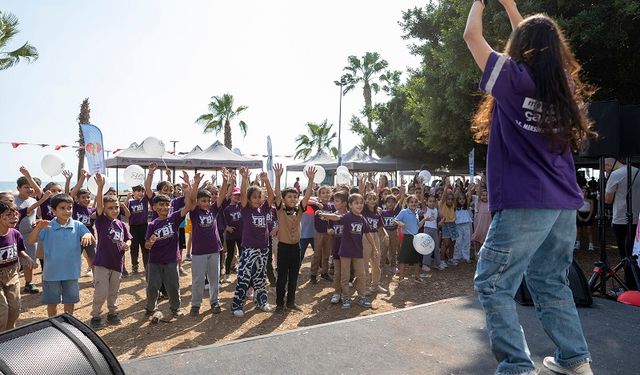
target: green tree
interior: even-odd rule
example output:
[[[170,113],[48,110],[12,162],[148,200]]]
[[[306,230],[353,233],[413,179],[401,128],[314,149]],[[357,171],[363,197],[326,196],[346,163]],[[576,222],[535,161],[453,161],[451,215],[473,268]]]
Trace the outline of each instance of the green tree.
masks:
[[[358,84],[363,84],[364,110],[364,114],[366,118],[369,132],[363,134],[370,134],[372,130],[372,107],[373,109],[372,95],[378,93],[381,89],[388,92],[391,86],[398,83],[400,78],[400,71],[388,71],[388,62],[380,57],[379,53],[375,52],[366,52],[362,58],[352,55],[348,57],[348,65],[343,68],[347,73],[343,76],[346,81],[343,92],[346,94],[355,88]],[[352,125],[352,129],[361,129]],[[371,155],[371,147],[367,147],[369,151]]]
[[[17,49],[10,51],[4,51],[9,42],[19,31],[17,27],[19,23],[17,17],[10,13],[6,13],[0,12],[0,70],[5,70],[20,62],[22,58],[28,62],[35,61],[39,56],[36,48],[32,46],[27,42]]]
[[[322,150],[328,150],[330,154],[334,157],[338,156],[338,151],[336,147],[332,146],[332,142],[336,137],[336,133],[331,131],[332,125],[325,119],[322,123],[318,124],[310,122],[306,123],[307,129],[307,134],[298,135],[295,140],[297,144],[294,159],[307,159],[313,151],[318,152]]]
[[[85,98],[81,104],[80,112],[78,118],[78,128],[79,140],[78,138],[79,147],[77,151],[78,159],[78,172],[77,176],[80,176],[80,170],[84,168],[85,150],[85,146],[83,134],[80,125],[83,124],[90,124],[90,107],[89,98]]]
[[[215,132],[216,136],[222,130],[224,130],[224,144],[227,148],[232,149],[232,138],[231,121],[238,117],[249,107],[241,105],[234,109],[234,97],[228,93],[221,96],[213,96],[211,101],[208,106],[210,112],[202,115],[194,123],[204,126],[203,133]],[[246,137],[247,131],[247,125],[243,120],[239,120],[238,125],[244,137]]]

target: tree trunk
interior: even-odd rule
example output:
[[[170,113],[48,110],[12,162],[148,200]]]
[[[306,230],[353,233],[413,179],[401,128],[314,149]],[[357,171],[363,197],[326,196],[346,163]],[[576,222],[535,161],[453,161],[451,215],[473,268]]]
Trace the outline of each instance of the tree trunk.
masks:
[[[77,176],[80,176],[80,171],[84,168],[85,150],[84,138],[79,124],[90,124],[90,114],[89,99],[85,98],[81,104],[80,112],[78,118],[78,123],[79,141],[78,139],[79,147],[77,152],[78,158],[78,165]]]
[[[224,143],[227,148],[231,150],[232,150],[232,143],[231,132],[230,121],[226,118],[224,125]]]
[[[371,88],[369,82],[365,81],[363,89],[363,94],[365,102],[365,115],[367,119],[368,128],[371,134],[372,130],[372,122],[371,115],[372,105]],[[368,152],[369,156],[372,156],[372,146],[368,146]]]

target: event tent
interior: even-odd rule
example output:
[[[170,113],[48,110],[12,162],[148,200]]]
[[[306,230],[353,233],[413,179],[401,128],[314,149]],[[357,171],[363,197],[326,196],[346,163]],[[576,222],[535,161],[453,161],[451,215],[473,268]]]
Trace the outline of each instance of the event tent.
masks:
[[[186,155],[182,159],[186,168],[193,169],[218,169],[223,167],[230,168],[237,168],[244,166],[253,169],[263,169],[263,161],[242,156],[237,154],[230,150],[219,141],[216,141],[215,143],[205,149],[198,152],[193,151]]]
[[[146,153],[142,144],[132,143],[129,148],[118,152],[112,157],[104,161],[107,168],[126,168],[127,166],[136,164],[144,167],[148,166],[150,163],[155,162],[160,166],[183,168],[186,167],[182,158],[177,157],[167,152],[165,152],[162,158],[154,157]]]
[[[308,159],[300,163],[288,165],[286,168],[287,171],[303,171],[305,166],[309,164],[313,164],[321,166],[326,170],[335,170],[337,167],[337,159],[334,158],[327,154],[324,150],[319,150],[315,155]]]

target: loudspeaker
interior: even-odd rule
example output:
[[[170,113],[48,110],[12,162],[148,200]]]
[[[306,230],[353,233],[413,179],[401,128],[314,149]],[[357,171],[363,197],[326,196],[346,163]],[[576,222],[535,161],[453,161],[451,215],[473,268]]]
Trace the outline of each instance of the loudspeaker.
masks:
[[[635,157],[640,156],[640,105],[625,105],[621,107],[621,131],[622,145],[621,156]]]
[[[589,307],[591,306],[593,302],[591,292],[586,278],[583,272],[579,266],[574,260],[569,268],[568,278],[569,282],[569,287],[571,288],[576,306]],[[525,280],[524,278],[514,298],[520,305],[533,305],[533,301]]]
[[[5,375],[22,374],[56,375],[79,374],[124,374],[124,371],[107,345],[88,327],[67,313],[59,316],[20,327],[0,334],[0,373]]]
[[[589,105],[588,114],[594,124],[594,130],[598,132],[598,138],[590,140],[589,147],[582,151],[580,156],[587,158],[597,158],[603,156],[619,156],[621,151],[621,144],[620,105],[616,99],[611,101],[594,102]]]

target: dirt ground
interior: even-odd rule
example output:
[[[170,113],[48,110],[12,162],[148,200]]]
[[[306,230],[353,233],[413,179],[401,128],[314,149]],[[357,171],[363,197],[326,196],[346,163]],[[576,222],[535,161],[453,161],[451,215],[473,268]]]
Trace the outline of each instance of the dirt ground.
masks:
[[[229,308],[235,285],[235,277],[221,288],[222,313],[214,315],[209,311],[206,292],[200,317],[189,317],[191,290],[190,262],[185,262],[185,268],[190,275],[180,278],[182,304],[185,316],[169,323],[152,324],[144,317],[145,295],[145,282],[142,274],[132,275],[122,280],[118,304],[119,313],[123,323],[119,326],[107,326],[97,331],[121,362],[128,359],[144,357],[171,351],[278,332],[360,316],[365,316],[448,298],[473,294],[472,281],[476,262],[466,263],[440,271],[433,269],[423,285],[412,282],[399,284],[387,273],[383,275],[384,286],[389,288],[389,293],[376,295],[373,301],[373,309],[366,309],[354,304],[350,310],[342,310],[339,305],[330,305],[329,300],[333,291],[329,282],[321,280],[315,285],[309,284],[309,268],[311,256],[307,256],[301,270],[296,301],[302,308],[304,312],[266,313],[255,309],[255,305],[250,301],[245,308],[246,314],[244,318],[236,318],[230,313]],[[22,325],[46,318],[46,307],[39,305],[40,295],[23,295],[23,311],[17,325]],[[81,302],[76,305],[75,316],[89,325],[93,291],[91,278],[84,277],[80,279],[81,293]],[[588,279],[592,272],[594,261],[599,260],[599,251],[589,252],[584,249],[575,254]],[[269,302],[275,305],[275,288],[269,288]],[[610,247],[608,251],[612,260],[618,261],[617,250]],[[169,313],[168,301],[162,301],[159,307],[165,314]],[[40,287],[41,270],[36,270],[35,283]],[[307,255],[312,254],[309,248]]]

